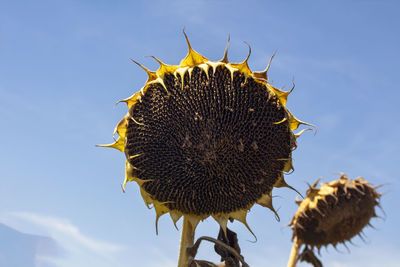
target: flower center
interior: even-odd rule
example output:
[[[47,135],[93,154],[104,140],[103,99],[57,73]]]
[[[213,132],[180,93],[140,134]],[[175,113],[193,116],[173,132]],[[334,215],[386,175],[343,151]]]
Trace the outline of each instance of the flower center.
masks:
[[[131,108],[129,114],[132,119],[128,119],[125,151],[130,164],[134,167],[134,176],[140,179],[152,180],[143,184],[143,189],[159,202],[165,202],[171,210],[177,210],[189,214],[204,214],[227,213],[246,208],[255,203],[262,195],[271,191],[273,186],[278,179],[284,167],[285,160],[289,159],[295,141],[287,120],[287,112],[278,99],[265,85],[238,71],[233,72],[223,65],[214,69],[210,67],[207,76],[203,69],[195,67],[181,74],[166,74],[163,80],[165,87],[158,83],[150,84],[140,102]]]

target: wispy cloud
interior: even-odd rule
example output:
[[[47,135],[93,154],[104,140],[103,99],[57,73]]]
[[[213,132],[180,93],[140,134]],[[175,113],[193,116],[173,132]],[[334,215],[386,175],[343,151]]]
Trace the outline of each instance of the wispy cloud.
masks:
[[[46,228],[52,233],[56,232],[70,237],[71,239],[94,252],[100,253],[111,252],[111,253],[119,251],[123,249],[121,246],[114,244],[102,241],[96,240],[85,235],[74,225],[67,220],[55,217],[39,215],[34,213],[24,212],[16,212],[14,213],[10,213],[14,216],[21,219],[38,225]]]
[[[5,215],[1,216],[2,221],[11,226],[18,228],[22,231],[45,234],[54,239],[60,247],[64,249],[65,254],[60,257],[54,257],[41,255],[37,255],[36,259],[38,267],[45,266],[55,266],[59,267],[76,266],[88,266],[88,264],[94,264],[97,266],[129,266],[120,262],[122,253],[128,249],[121,245],[97,239],[82,233],[80,229],[69,221],[65,219],[52,216],[47,216],[29,212],[12,212]]]

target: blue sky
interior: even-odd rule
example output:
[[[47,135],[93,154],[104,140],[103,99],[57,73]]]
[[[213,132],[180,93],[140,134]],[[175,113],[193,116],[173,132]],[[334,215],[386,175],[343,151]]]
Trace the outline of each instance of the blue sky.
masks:
[[[306,133],[298,140],[299,145],[293,156],[295,172],[287,176],[286,181],[302,192],[319,176],[326,181],[338,178],[337,172],[345,172],[351,179],[361,175],[374,184],[384,184],[382,204],[386,214],[385,220],[375,219],[371,222],[378,229],[366,228],[366,243],[355,237],[350,255],[345,248],[322,250],[322,258],[327,266],[395,266],[400,248],[400,216],[397,206],[400,200],[398,165],[400,160],[398,88],[400,53],[398,2],[388,0],[316,1],[130,1],[0,1],[0,136],[0,222],[25,233],[52,237],[66,252],[60,257],[37,257],[37,266],[122,266],[175,266],[180,236],[167,215],[160,218],[158,237],[154,228],[155,212],[146,208],[134,183],[128,184],[125,195],[121,190],[124,173],[124,155],[114,150],[95,148],[95,144],[111,143],[113,127],[127,111],[124,105],[113,106],[115,102],[131,95],[142,87],[147,75],[128,59],[132,57],[151,69],[158,68],[156,62],[143,56],[153,55],[170,64],[176,64],[186,55],[187,49],[182,30],[184,26],[194,49],[213,61],[222,58],[228,34],[232,37],[229,55],[231,61],[240,62],[248,55],[244,40],[252,46],[252,54],[248,64],[254,70],[263,70],[273,51],[279,49],[268,75],[275,86],[290,89],[293,78],[297,87],[289,97],[288,107],[299,119],[318,125],[318,134]],[[291,231],[286,225],[297,208],[294,202],[296,193],[287,189],[275,189],[274,203],[282,220],[278,223],[270,211],[259,207],[252,208],[247,220],[258,238],[256,243],[245,241],[254,239],[242,224],[233,223],[230,227],[237,231],[244,256],[251,266],[285,266],[291,247]],[[209,218],[199,226],[197,235],[217,235],[218,225]],[[217,257],[209,245],[200,249],[199,258],[217,261]]]

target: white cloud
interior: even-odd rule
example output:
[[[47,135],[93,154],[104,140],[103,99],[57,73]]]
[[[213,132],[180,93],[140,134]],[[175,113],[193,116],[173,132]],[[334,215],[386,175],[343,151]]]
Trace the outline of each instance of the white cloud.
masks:
[[[93,239],[81,233],[79,229],[67,220],[55,217],[39,215],[34,213],[24,212],[16,212],[10,214],[21,219],[38,225],[44,227],[50,231],[50,233],[58,235],[61,234],[67,236],[72,240],[89,249],[97,253],[111,253],[119,251],[123,249],[121,246],[114,244],[106,242]]]
[[[27,233],[45,235],[50,237],[55,240],[65,253],[60,256],[54,257],[46,255],[36,255],[36,261],[37,267],[51,266],[62,267],[74,266],[76,267],[94,265],[98,267],[119,266],[123,267],[132,266],[122,262],[123,253],[128,249],[121,245],[93,238],[81,232],[79,228],[66,219],[51,216],[47,216],[29,212],[13,212],[0,216],[1,221],[16,229]]]

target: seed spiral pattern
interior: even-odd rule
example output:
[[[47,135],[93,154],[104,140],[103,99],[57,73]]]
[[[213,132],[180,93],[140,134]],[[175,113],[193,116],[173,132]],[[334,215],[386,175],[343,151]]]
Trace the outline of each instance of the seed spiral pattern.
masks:
[[[181,79],[170,74],[164,76],[165,91],[161,85],[155,84],[149,87],[141,102],[131,108],[129,114],[135,120],[128,120],[125,151],[127,156],[140,155],[128,161],[134,168],[133,175],[143,180],[151,180],[143,185],[144,189],[158,201],[168,203],[168,207],[186,213],[199,215],[213,213],[227,213],[245,208],[254,203],[266,192],[270,191],[278,179],[284,165],[283,159],[288,159],[295,142],[287,120],[281,123],[277,123],[286,118],[286,114],[277,97],[271,94],[262,83],[258,83],[252,78],[247,79],[243,73],[235,72],[232,81],[230,71],[225,66],[218,66],[215,72],[210,68],[207,76],[202,69],[195,66],[190,76],[186,71],[183,85]]]

